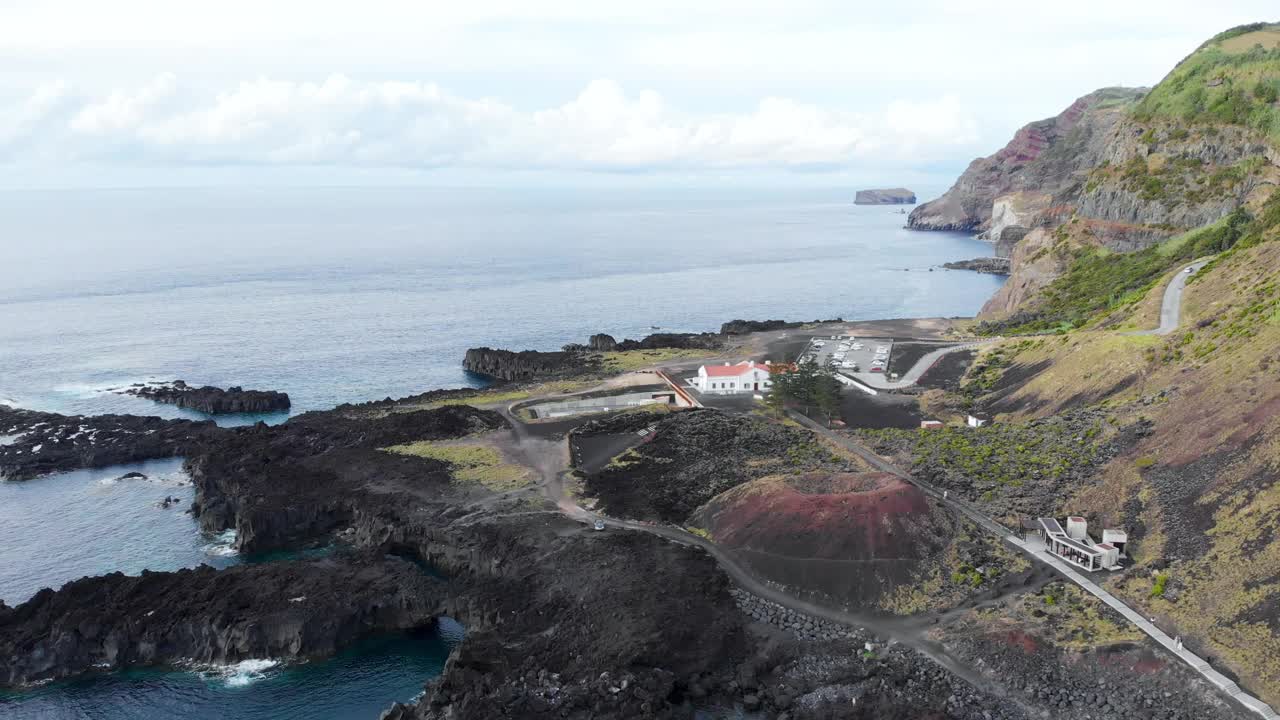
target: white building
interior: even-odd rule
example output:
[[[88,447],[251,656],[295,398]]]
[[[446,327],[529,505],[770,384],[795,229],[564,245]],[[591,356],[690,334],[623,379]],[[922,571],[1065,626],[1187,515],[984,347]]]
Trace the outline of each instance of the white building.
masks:
[[[990,419],[988,416],[976,414],[968,414],[967,419],[967,426],[975,428],[986,426],[990,423]]]
[[[688,380],[689,384],[700,392],[707,394],[763,393],[772,387],[770,365],[747,361],[736,364],[703,366],[699,368],[698,375]]]
[[[1108,542],[1094,543],[1088,534],[1086,519],[1076,516],[1067,517],[1066,529],[1054,518],[1039,518],[1032,526],[1038,533],[1048,552],[1077,567],[1091,572],[1104,569],[1111,570],[1119,568],[1120,549]]]

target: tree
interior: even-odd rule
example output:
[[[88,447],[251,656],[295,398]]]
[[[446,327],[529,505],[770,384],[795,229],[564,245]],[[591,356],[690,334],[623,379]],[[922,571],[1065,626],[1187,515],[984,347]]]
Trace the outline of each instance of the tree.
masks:
[[[828,425],[831,421],[832,416],[838,413],[840,401],[840,391],[838,383],[831,375],[823,373],[816,378],[814,390],[814,401],[818,409],[826,418]]]

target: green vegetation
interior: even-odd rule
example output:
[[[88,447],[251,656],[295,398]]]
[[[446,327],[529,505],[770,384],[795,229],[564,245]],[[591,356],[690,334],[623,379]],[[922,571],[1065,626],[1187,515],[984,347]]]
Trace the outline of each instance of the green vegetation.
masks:
[[[967,379],[960,390],[968,399],[974,399],[991,391],[1002,376],[1004,371],[1021,352],[1043,346],[1043,340],[1024,340],[1010,344],[1003,344],[981,355],[966,374]]]
[[[1068,271],[1045,288],[1033,308],[1015,314],[1004,320],[981,322],[975,328],[976,333],[988,335],[1026,333],[1061,332],[1084,326],[1101,315],[1136,304],[1170,270],[1195,258],[1223,252],[1244,241],[1261,241],[1267,212],[1255,220],[1243,209],[1238,209],[1218,222],[1171,239],[1159,245],[1132,253],[1115,253],[1102,249],[1079,249]],[[1280,209],[1277,209],[1275,222],[1280,225]],[[1268,206],[1280,201],[1273,197]]]
[[[971,587],[976,588],[982,585],[985,579],[983,575],[975,568],[967,564],[961,566],[958,570],[952,573],[951,579],[954,584],[961,585],[966,584]]]
[[[1280,140],[1280,109],[1275,104],[1280,91],[1280,48],[1276,42],[1276,28],[1265,25],[1252,25],[1223,33],[1207,43],[1181,63],[1137,105],[1133,113],[1135,118],[1143,122],[1158,118],[1196,124],[1226,124],[1246,127],[1259,131],[1274,140]]]
[[[428,441],[422,441],[382,449],[387,452],[442,461],[450,464],[454,480],[478,483],[488,489],[501,492],[520,488],[528,484],[529,474],[527,470],[515,465],[504,463],[496,449],[487,446],[467,444],[446,444]]]
[[[600,354],[603,360],[603,366],[606,371],[615,373],[628,372],[641,369],[668,362],[705,358],[715,355],[716,351],[700,349],[661,348],[657,349],[605,352]]]
[[[1022,484],[1062,479],[1075,469],[1093,464],[1098,451],[1096,440],[1102,432],[1101,424],[1094,422],[1083,433],[1065,424],[1018,425],[1001,423],[982,428],[951,427],[929,430],[882,429],[860,431],[878,446],[895,444],[898,439],[913,438],[915,465],[956,473],[971,479],[975,488],[992,488],[1007,485],[1019,488]]]
[[[772,390],[767,400],[769,405],[780,412],[788,401],[803,406],[806,413],[815,408],[829,420],[839,411],[839,385],[830,372],[823,370],[813,360],[798,364],[794,371],[774,375]]]
[[[1166,573],[1159,573],[1156,577],[1151,591],[1149,597],[1154,598],[1160,598],[1164,596],[1169,579],[1169,575]]]

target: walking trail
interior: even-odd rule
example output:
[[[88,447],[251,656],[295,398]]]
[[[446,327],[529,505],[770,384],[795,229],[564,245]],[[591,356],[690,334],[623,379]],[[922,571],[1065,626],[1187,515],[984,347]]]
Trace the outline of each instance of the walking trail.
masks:
[[[1181,646],[1170,636],[1121,600],[1048,552],[1042,542],[1025,540],[970,504],[906,473],[852,439],[838,435],[799,413],[791,413],[792,418],[853,452],[878,469],[898,476],[977,523],[988,531],[1004,539],[1036,560],[1046,564],[1115,610],[1166,649],[1192,667],[1214,685],[1246,708],[1268,720],[1280,720],[1279,716],[1270,706],[1241,689],[1237,684],[1213,668],[1203,659]]]

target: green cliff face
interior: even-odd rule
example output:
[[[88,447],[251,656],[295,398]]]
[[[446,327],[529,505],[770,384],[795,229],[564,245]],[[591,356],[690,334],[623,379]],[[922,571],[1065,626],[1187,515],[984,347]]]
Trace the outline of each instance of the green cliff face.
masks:
[[[1132,302],[1170,266],[1199,254],[1221,251],[1238,241],[1280,184],[1280,25],[1254,24],[1221,33],[1196,50],[1139,100],[1123,107],[1123,117],[1110,127],[1090,165],[1026,189],[1048,195],[1034,216],[1017,218],[1029,230],[1011,250],[1011,276],[1005,287],[988,303],[981,315],[992,332],[1078,327],[1091,321],[1096,313]]]
[[[1192,126],[1235,125],[1255,130],[1273,142],[1280,142],[1280,38],[1280,24],[1259,23],[1235,28],[1215,36],[1178,65],[1135,109],[1134,116],[1138,121],[1169,120]]]

